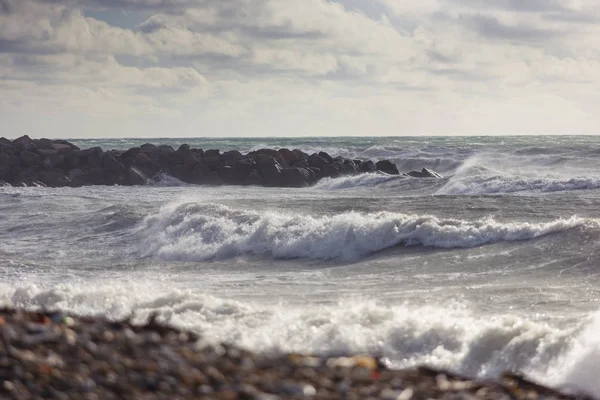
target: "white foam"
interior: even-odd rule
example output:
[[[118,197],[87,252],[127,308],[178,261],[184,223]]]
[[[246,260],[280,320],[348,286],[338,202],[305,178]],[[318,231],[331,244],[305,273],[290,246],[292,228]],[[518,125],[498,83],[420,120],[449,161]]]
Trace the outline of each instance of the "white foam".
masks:
[[[164,283],[147,280],[107,281],[43,288],[35,286],[24,286],[16,289],[0,285],[0,299],[7,299],[16,306],[30,308],[56,308],[86,315],[101,314],[113,318],[123,318],[134,312],[138,321],[143,321],[152,313],[157,313],[160,319],[176,326],[202,333],[206,341],[233,343],[255,351],[275,351],[340,354],[372,353],[387,357],[394,367],[407,367],[424,364],[453,370],[473,376],[493,377],[506,370],[523,371],[553,385],[576,385],[600,395],[600,389],[589,372],[597,359],[598,340],[591,337],[597,325],[591,326],[580,335],[582,325],[558,328],[545,322],[533,321],[512,315],[476,315],[465,305],[457,303],[442,306],[386,305],[367,299],[342,300],[339,304],[325,305],[259,304],[242,302],[184,290],[164,290]],[[560,377],[547,368],[550,364],[568,367]],[[579,340],[582,351],[570,345]],[[592,342],[577,338],[588,337]],[[595,351],[592,359],[589,350]]]
[[[396,181],[400,179],[407,179],[403,176],[393,175],[382,173],[367,173],[363,174],[333,178],[325,178],[320,180],[313,188],[319,189],[334,190],[355,188],[356,187],[365,187],[370,188],[392,181]]]
[[[490,218],[471,221],[455,219],[443,219],[430,215],[415,215],[386,212],[366,213],[350,212],[327,216],[294,215],[272,212],[255,212],[236,210],[220,205],[205,205],[194,203],[172,203],[160,209],[157,214],[147,217],[138,228],[142,253],[147,256],[155,256],[172,261],[199,261],[228,258],[246,254],[262,255],[278,258],[338,259],[351,260],[397,245],[419,245],[444,248],[463,248],[504,241],[526,240],[583,226],[591,221],[576,217],[541,223],[515,222],[498,222]]]

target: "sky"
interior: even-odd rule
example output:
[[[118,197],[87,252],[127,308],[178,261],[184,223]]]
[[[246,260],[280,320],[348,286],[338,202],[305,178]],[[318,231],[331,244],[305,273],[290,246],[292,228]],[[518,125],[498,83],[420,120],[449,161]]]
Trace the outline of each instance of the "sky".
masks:
[[[0,136],[15,137],[26,134],[32,137],[73,138],[100,137],[384,136],[536,134],[600,134],[600,2],[594,0],[111,0],[0,0]]]

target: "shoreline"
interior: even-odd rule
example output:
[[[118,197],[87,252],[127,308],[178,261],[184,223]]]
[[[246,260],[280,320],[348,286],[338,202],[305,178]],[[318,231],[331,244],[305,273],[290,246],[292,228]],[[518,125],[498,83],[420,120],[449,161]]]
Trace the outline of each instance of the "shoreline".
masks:
[[[152,317],[143,325],[135,325],[127,321],[112,321],[99,317],[79,317],[57,312],[38,312],[10,309],[0,309],[0,395],[6,398],[22,399],[37,396],[66,399],[109,399],[113,398],[170,399],[210,398],[215,399],[272,399],[285,398],[348,399],[378,398],[391,399],[537,399],[593,399],[581,393],[569,394],[541,385],[513,373],[507,373],[497,380],[478,380],[426,367],[398,370],[389,369],[378,357],[366,355],[323,357],[297,354],[263,355],[240,349],[231,345],[207,345],[198,335],[161,324]]]
[[[104,150],[100,147],[82,149],[65,140],[33,139],[26,135],[13,140],[0,137],[0,184],[20,186],[75,187],[94,185],[144,185],[162,175],[171,176],[185,183],[201,185],[238,185],[274,187],[304,187],[313,185],[323,178],[333,178],[368,173],[380,173],[400,176],[397,166],[389,159],[374,160],[333,157],[322,151],[309,154],[297,149],[260,149],[244,154],[237,150],[221,151],[217,149],[205,149],[192,148],[187,144],[182,144],[176,149],[168,145],[145,144],[125,150]],[[414,178],[442,178],[434,171],[424,168],[420,171],[409,171],[402,175]]]

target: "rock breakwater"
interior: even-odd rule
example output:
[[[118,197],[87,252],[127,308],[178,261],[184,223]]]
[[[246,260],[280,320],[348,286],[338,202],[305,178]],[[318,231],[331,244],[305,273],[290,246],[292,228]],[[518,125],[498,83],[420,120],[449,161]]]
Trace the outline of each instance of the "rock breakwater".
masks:
[[[300,187],[312,185],[322,178],[376,172],[398,175],[399,171],[391,160],[358,160],[331,156],[325,152],[308,154],[300,150],[278,149],[262,149],[243,154],[236,150],[222,152],[216,149],[207,150],[191,148],[185,143],[176,149],[166,145],[146,144],[126,150],[104,150],[99,147],[82,149],[65,140],[31,139],[28,135],[12,140],[0,137],[0,182],[18,186],[41,185],[51,187],[97,185],[143,185],[163,174],[169,175],[189,184],[220,185],[253,185],[279,187]]]

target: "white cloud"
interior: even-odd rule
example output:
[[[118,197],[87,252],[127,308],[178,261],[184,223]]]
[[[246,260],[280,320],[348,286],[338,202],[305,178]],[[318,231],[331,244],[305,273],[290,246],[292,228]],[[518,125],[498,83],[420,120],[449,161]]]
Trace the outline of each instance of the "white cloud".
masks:
[[[560,133],[571,127],[574,132],[595,132],[600,121],[590,106],[599,100],[600,58],[596,38],[600,31],[600,6],[592,0],[533,0],[528,2],[467,0],[376,0],[378,4],[319,0],[0,0],[0,117],[14,128],[20,121],[33,129],[38,125],[31,116],[42,110],[60,126],[76,111],[78,124],[88,129],[72,133],[96,137],[105,130],[119,136],[118,121],[132,117],[127,124],[128,135],[165,135],[163,128],[170,124],[181,134],[261,135],[266,134],[379,134]],[[138,21],[129,28],[91,17],[95,11],[126,13]],[[56,126],[56,133],[68,128]],[[39,129],[50,126],[40,122]]]

